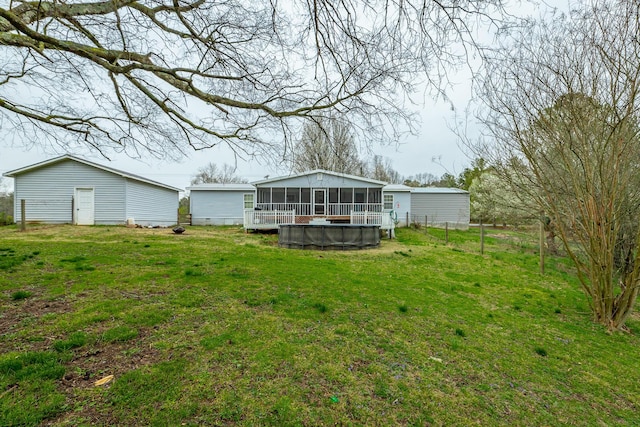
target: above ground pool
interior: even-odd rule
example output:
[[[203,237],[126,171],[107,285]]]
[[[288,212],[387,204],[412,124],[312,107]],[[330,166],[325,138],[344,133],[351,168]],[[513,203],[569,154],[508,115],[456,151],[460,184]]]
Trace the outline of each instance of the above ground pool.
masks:
[[[281,224],[279,228],[279,236],[278,241],[280,247],[299,249],[344,250],[371,248],[379,246],[380,242],[380,225],[333,224]]]

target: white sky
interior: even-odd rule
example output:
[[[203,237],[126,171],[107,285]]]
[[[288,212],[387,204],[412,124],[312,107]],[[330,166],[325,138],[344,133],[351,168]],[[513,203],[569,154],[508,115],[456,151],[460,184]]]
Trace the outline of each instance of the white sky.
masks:
[[[405,176],[426,172],[439,176],[446,172],[458,174],[470,163],[458,145],[457,137],[446,125],[454,122],[450,104],[429,102],[424,105],[421,115],[422,121],[418,135],[406,137],[402,142],[388,146],[371,146],[371,152],[387,158],[391,161],[394,169]],[[84,154],[78,155],[89,160],[183,189],[190,184],[191,179],[200,167],[212,162],[220,166],[224,163],[234,165],[236,161],[231,150],[223,146],[201,151],[193,151],[180,162],[156,159],[149,157],[141,160],[129,158],[125,155],[111,155],[110,162],[98,153],[92,156]],[[37,146],[27,150],[23,147],[14,145],[12,141],[3,138],[0,129],[0,174],[49,159],[65,153],[45,152]],[[272,176],[284,175],[288,173],[284,165],[279,168],[266,164],[260,164],[258,160],[246,161],[238,160],[236,174],[251,181],[259,180],[268,175]],[[463,101],[455,107],[463,111],[467,101]],[[3,180],[4,186],[10,185],[10,181],[6,176]],[[364,158],[367,153],[361,153]]]
[[[454,75],[453,80],[457,84],[447,92],[452,102],[437,102],[427,99],[424,105],[411,107],[420,112],[421,122],[416,124],[418,131],[417,135],[408,137],[390,146],[370,146],[371,152],[381,155],[392,162],[392,167],[404,176],[408,176],[426,172],[439,176],[446,172],[457,175],[472,161],[465,154],[456,135],[449,128],[454,122],[453,106],[459,115],[464,115],[464,111],[470,99],[470,79],[467,71]],[[187,187],[199,168],[210,162],[217,163],[220,167],[224,163],[235,164],[233,152],[222,145],[208,150],[189,153],[189,157],[179,162],[149,158],[141,160],[129,158],[125,155],[112,155],[111,163],[98,154],[80,156],[89,160],[183,189]],[[27,150],[13,142],[7,132],[0,129],[0,174],[52,158],[65,153],[44,152],[37,146]],[[261,164],[255,160],[248,162],[238,160],[236,174],[252,181],[258,180],[267,175],[274,176],[285,175],[289,172],[283,166],[279,169],[273,165]],[[541,0],[547,4],[567,6],[571,0]],[[4,177],[1,183],[3,187],[12,186],[12,181]],[[541,5],[533,9],[540,13]]]

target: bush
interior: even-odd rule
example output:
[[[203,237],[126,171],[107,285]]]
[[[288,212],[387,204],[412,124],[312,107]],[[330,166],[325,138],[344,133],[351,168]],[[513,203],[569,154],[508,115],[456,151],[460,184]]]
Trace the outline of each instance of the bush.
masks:
[[[13,216],[8,214],[4,212],[0,212],[0,225],[9,225],[13,224]]]

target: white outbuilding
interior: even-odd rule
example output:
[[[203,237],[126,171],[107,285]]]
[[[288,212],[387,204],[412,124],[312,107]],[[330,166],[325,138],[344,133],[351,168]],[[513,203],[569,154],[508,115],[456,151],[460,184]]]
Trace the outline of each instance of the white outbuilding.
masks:
[[[14,210],[16,223],[22,221],[22,205],[24,200],[24,221],[29,222],[87,225],[123,225],[130,221],[143,226],[170,226],[176,224],[180,189],[139,176],[70,155],[65,155],[7,172],[3,176],[14,178]]]
[[[470,220],[470,197],[469,192],[461,189],[453,188],[425,187],[411,188],[411,199],[409,219],[411,223],[417,223],[440,227],[447,225],[451,228],[462,229],[468,229]]]

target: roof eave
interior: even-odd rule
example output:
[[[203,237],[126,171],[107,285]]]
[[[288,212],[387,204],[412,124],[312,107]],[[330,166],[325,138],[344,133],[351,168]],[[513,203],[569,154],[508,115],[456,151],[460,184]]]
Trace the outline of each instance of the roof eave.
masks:
[[[72,160],[99,169],[118,175],[124,178],[131,179],[153,185],[179,192],[184,190],[178,188],[142,177],[127,173],[127,172],[116,169],[80,158],[69,154],[63,155],[21,168],[6,172],[3,176],[14,178],[15,176],[32,170],[37,169],[67,160]]]
[[[389,184],[386,182],[357,176],[353,175],[320,169],[313,170],[295,174],[282,176],[251,182],[255,186],[269,183],[274,182],[311,175],[319,173],[323,173],[334,176],[345,178],[353,179],[363,181],[374,184],[382,185],[383,186]]]

